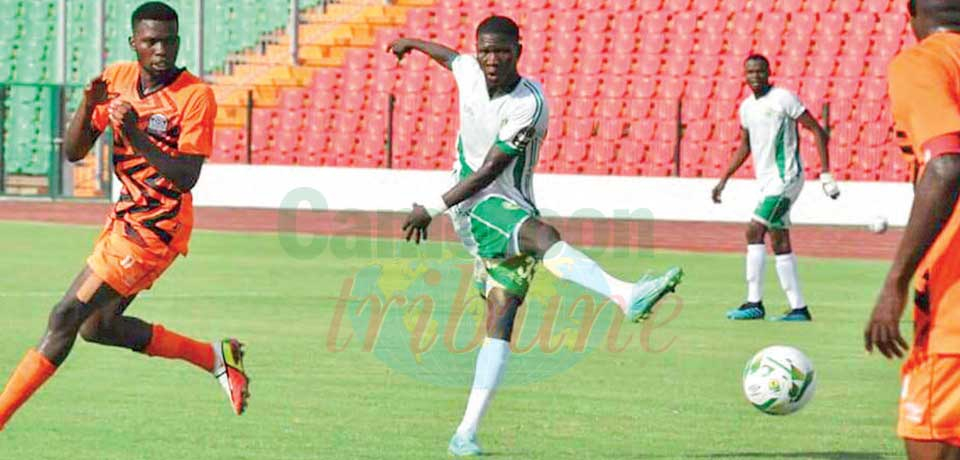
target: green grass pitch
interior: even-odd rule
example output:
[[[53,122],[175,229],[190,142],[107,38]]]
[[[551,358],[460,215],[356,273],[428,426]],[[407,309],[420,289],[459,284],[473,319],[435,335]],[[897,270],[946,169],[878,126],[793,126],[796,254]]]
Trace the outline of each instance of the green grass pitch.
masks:
[[[417,365],[389,348],[406,342],[395,322],[380,330],[381,353],[363,348],[366,331],[350,327],[365,316],[349,308],[340,312],[341,329],[329,344],[343,281],[379,262],[361,249],[370,247],[364,239],[325,239],[308,254],[289,251],[290,244],[308,244],[270,234],[197,232],[188,258],[179,260],[153,289],[139,297],[128,312],[197,338],[239,337],[248,344],[247,367],[253,378],[251,406],[244,417],[233,416],[215,380],[190,366],[79,342],[66,364],[15,417],[0,436],[0,459],[369,459],[446,459],[446,444],[461,415],[468,389],[441,382],[442,374],[413,378],[410,370],[450,362],[454,381],[468,380],[475,352],[453,356],[438,345]],[[737,306],[744,292],[741,255],[625,250],[592,251],[612,273],[625,277],[639,276],[643,271],[681,264],[687,273],[672,320],[662,311],[647,325],[623,324],[620,338],[634,337],[623,351],[598,346],[576,356],[569,350],[539,357],[534,353],[511,357],[506,386],[499,394],[481,428],[480,443],[497,458],[588,458],[863,459],[902,458],[902,448],[894,429],[898,392],[898,364],[864,355],[861,331],[887,264],[879,262],[801,258],[801,279],[816,322],[810,324],[734,323],[723,319],[724,310]],[[4,381],[28,347],[34,346],[45,325],[47,313],[82,266],[96,236],[97,228],[0,222],[0,301],[4,318],[0,336],[0,376]],[[791,344],[809,354],[819,372],[817,392],[810,405],[797,414],[781,418],[763,415],[747,403],[740,389],[740,369],[758,349],[771,344]],[[379,287],[402,286],[416,257],[399,264],[384,263]],[[767,264],[766,295],[768,310],[777,314],[785,302],[771,263]],[[561,289],[548,273],[539,273],[530,298],[543,298]],[[529,306],[530,325],[544,315],[540,304]],[[469,262],[459,249],[449,261]],[[352,330],[353,340],[340,349]]]

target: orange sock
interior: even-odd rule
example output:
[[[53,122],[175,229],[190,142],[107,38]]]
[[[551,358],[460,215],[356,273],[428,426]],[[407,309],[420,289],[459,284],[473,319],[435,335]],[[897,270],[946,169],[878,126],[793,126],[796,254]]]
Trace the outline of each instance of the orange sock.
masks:
[[[43,355],[34,349],[30,349],[17,367],[0,397],[0,431],[21,405],[27,401],[39,387],[53,375],[57,368]]]
[[[163,326],[157,324],[153,326],[151,340],[143,352],[150,356],[185,360],[209,372],[213,372],[215,364],[215,355],[211,344],[194,340],[166,330]]]

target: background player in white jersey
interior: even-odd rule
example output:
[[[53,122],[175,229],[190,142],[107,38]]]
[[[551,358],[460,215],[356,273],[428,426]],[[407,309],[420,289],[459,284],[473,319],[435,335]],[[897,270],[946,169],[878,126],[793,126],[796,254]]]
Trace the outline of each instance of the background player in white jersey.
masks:
[[[556,229],[540,220],[532,192],[532,174],[540,147],[546,136],[549,112],[539,84],[519,75],[517,65],[521,50],[518,25],[508,17],[492,16],[477,26],[476,56],[462,55],[440,44],[402,38],[392,43],[388,49],[400,58],[413,49],[422,52],[453,72],[458,87],[461,122],[455,167],[456,185],[443,195],[424,201],[429,208],[442,212],[451,211],[455,227],[465,246],[478,259],[476,279],[487,304],[487,336],[477,358],[476,373],[465,414],[449,444],[449,452],[455,455],[479,455],[481,450],[476,440],[477,427],[504,373],[515,316],[525,297],[537,260],[542,260],[546,269],[558,277],[578,284],[612,299],[632,321],[638,321],[648,316],[656,303],[679,283],[682,276],[680,268],[672,268],[662,276],[646,277],[635,283],[626,282],[609,275],[595,262],[562,240]],[[424,206],[415,204],[404,225],[408,239],[425,240],[432,217]]]
[[[760,187],[761,199],[754,212],[746,233],[747,244],[746,275],[748,289],[746,302],[737,309],[727,312],[727,317],[736,320],[763,319],[765,314],[762,298],[762,292],[765,257],[765,236],[769,231],[776,262],[776,269],[790,306],[790,311],[777,319],[788,321],[811,321],[812,317],[802,295],[797,270],[796,257],[793,253],[789,233],[789,211],[801,192],[804,183],[803,168],[799,150],[798,122],[815,135],[822,169],[820,178],[824,192],[832,199],[836,199],[840,192],[829,170],[828,135],[794,94],[787,90],[769,84],[769,62],[763,55],[752,55],[745,60],[746,81],[753,93],[742,102],[739,111],[742,134],[741,144],[724,176],[713,190],[712,197],[715,203],[720,203],[720,198],[727,181],[752,153],[756,175]]]

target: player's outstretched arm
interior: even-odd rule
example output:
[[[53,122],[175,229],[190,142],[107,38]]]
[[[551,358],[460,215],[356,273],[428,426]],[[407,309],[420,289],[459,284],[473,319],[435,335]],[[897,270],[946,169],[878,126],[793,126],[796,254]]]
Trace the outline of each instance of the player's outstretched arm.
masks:
[[[149,138],[147,134],[137,127],[138,115],[129,103],[115,100],[109,107],[109,117],[114,126],[119,126],[123,137],[134,152],[143,157],[180,190],[186,192],[192,189],[198,179],[205,157],[199,154],[184,152],[174,156],[163,153]]]
[[[470,176],[460,182],[439,198],[443,202],[436,207],[443,211],[464,201],[490,185],[508,166],[515,157],[509,155],[495,144],[488,153],[482,166]],[[424,206],[415,203],[412,210],[405,221],[403,227],[407,241],[413,239],[418,245],[421,240],[427,239],[427,228],[432,221],[432,217]]]
[[[712,198],[715,203],[721,203],[721,195],[726,183],[736,172],[742,165],[750,154],[750,145],[749,132],[742,128],[741,140],[740,144],[729,165],[727,170],[721,178],[719,183],[715,187],[712,192]]]
[[[454,50],[438,43],[414,39],[403,38],[399,38],[388,45],[387,51],[396,55],[398,60],[402,60],[403,57],[412,50],[417,50],[427,55],[435,61],[449,70],[452,69],[453,60],[460,54]]]
[[[820,178],[824,192],[828,196],[832,199],[836,199],[840,196],[840,191],[830,171],[829,148],[829,135],[825,129],[819,124],[809,111],[804,111],[797,120],[805,128],[814,134],[821,165],[821,171]]]
[[[64,154],[69,161],[74,162],[82,160],[87,154],[101,133],[93,127],[92,122],[93,113],[96,106],[105,102],[109,99],[107,85],[102,76],[96,76],[84,90],[83,100],[78,108],[74,113],[65,134],[63,149]]]
[[[895,257],[864,333],[865,347],[870,352],[875,346],[886,358],[901,357],[908,348],[899,331],[899,322],[906,303],[910,282],[919,264],[942,230],[955,208],[960,190],[960,151],[948,154],[942,154],[930,161],[918,183],[909,219]]]

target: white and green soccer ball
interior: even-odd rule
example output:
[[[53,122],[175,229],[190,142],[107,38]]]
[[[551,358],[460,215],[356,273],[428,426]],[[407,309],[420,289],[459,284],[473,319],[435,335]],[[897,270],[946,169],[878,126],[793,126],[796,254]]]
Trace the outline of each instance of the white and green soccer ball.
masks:
[[[785,415],[793,413],[801,409],[812,399],[816,387],[815,373],[812,363],[802,352],[795,348],[786,346],[771,346],[760,351],[749,360],[743,372],[742,382],[744,392],[749,402],[762,412],[773,415]]]

